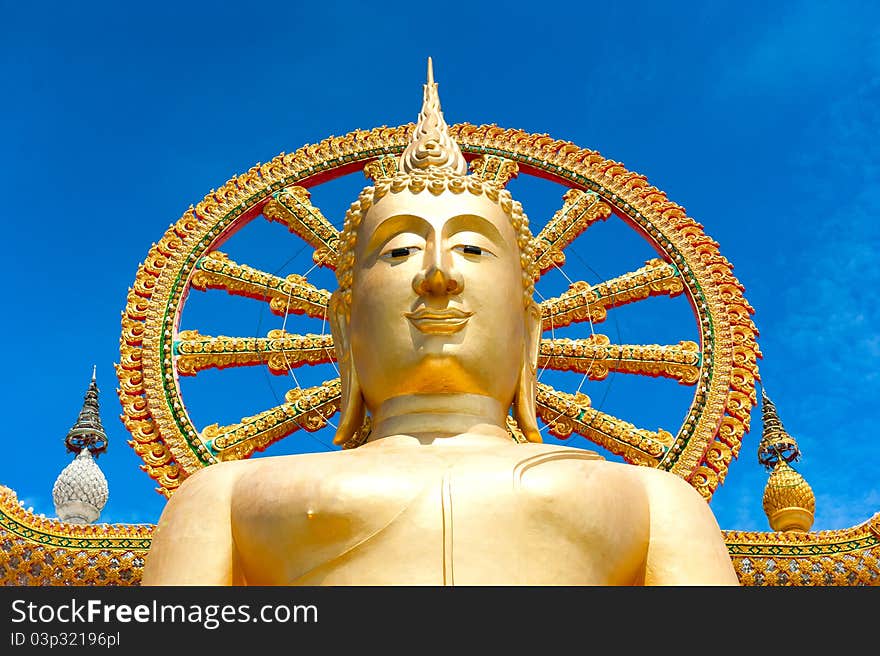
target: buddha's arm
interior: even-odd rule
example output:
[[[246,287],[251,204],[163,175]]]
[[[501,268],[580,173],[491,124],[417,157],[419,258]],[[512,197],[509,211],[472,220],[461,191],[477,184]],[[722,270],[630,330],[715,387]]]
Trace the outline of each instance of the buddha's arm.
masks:
[[[644,481],[650,504],[650,536],[646,564],[645,585],[740,585],[717,521],[704,498],[688,483],[676,475],[657,470],[644,469]]]
[[[231,493],[237,472],[235,463],[221,463],[201,470],[190,476],[173,494],[163,511],[154,533],[151,547],[146,559],[142,579],[142,585],[234,585],[240,583],[240,574],[237,570],[230,518]]]

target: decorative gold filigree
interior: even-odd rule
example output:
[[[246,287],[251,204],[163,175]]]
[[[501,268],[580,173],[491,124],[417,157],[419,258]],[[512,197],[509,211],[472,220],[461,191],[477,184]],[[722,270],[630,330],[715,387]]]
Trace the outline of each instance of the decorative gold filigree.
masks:
[[[551,330],[578,322],[589,321],[593,323],[603,322],[606,318],[608,309],[663,294],[674,296],[680,294],[685,288],[675,266],[658,259],[647,260],[646,265],[636,270],[596,285],[590,285],[584,282],[574,282],[561,296],[548,299],[541,303],[543,330]]]
[[[369,178],[375,183],[378,179],[386,177],[393,177],[398,171],[398,158],[393,156],[385,156],[369,162],[364,167],[364,175]]]
[[[310,432],[318,430],[326,425],[326,420],[338,411],[341,399],[339,378],[311,388],[290,390],[287,394],[285,403],[250,417],[245,417],[237,424],[221,427],[216,424],[208,425],[202,432],[202,438],[220,460],[232,460],[243,459],[302,428]]]
[[[594,334],[584,339],[570,339],[566,338],[544,339],[540,345],[538,367],[564,371],[570,370],[586,374],[591,380],[604,380],[611,371],[677,378],[681,384],[693,385],[698,381],[700,370],[699,346],[693,341],[682,341],[675,345],[613,345],[606,335]]]
[[[638,428],[629,423],[601,412],[592,408],[590,398],[580,393],[573,395],[558,391],[547,385],[539,383],[537,395],[537,413],[548,426],[551,433],[563,439],[575,432],[616,454],[626,457],[629,461],[641,465],[655,467],[674,441],[672,435],[661,429],[656,432]]]
[[[38,586],[75,585],[125,586],[139,584],[144,561],[150,547],[154,525],[96,524],[71,524],[48,518],[25,509],[12,490],[0,485],[0,585]]]
[[[506,426],[509,434],[513,440],[518,443],[528,443],[528,440],[520,428],[515,418],[511,415],[506,415]]]
[[[565,262],[564,249],[592,224],[598,221],[607,219],[611,214],[611,207],[595,193],[582,191],[578,189],[570,189],[563,196],[564,204],[547,223],[543,229],[535,236],[536,259],[541,275],[555,266],[561,267]]]
[[[372,430],[372,419],[370,415],[366,415],[363,423],[360,429],[347,441],[341,445],[343,449],[352,449],[362,445],[367,441]]]
[[[880,512],[867,521],[854,527],[830,531],[798,532],[747,532],[724,530],[723,534],[735,568],[742,584],[748,586],[880,586]]]
[[[318,264],[335,270],[337,254],[338,231],[310,201],[310,193],[306,188],[299,186],[292,186],[273,194],[273,198],[264,205],[262,213],[267,219],[287,225],[290,231],[299,236],[314,248],[313,261]]]
[[[246,337],[208,336],[200,335],[197,330],[180,331],[175,347],[177,371],[181,375],[194,375],[199,371],[212,367],[220,368],[266,364],[272,373],[281,375],[305,364],[314,365],[335,361],[332,336],[311,334],[295,335],[282,330],[271,330],[265,338]]]
[[[494,183],[501,187],[505,186],[511,179],[517,176],[519,172],[519,168],[516,162],[494,155],[485,155],[473,159],[470,163],[469,167],[472,173],[480,178]]]
[[[212,251],[198,261],[196,270],[191,281],[192,287],[199,290],[216,289],[224,289],[229,293],[269,301],[270,310],[276,315],[295,314],[304,314],[311,317],[326,318],[327,309],[330,293],[311,284],[302,275],[292,274],[282,278],[230,260],[226,254],[218,251]]]

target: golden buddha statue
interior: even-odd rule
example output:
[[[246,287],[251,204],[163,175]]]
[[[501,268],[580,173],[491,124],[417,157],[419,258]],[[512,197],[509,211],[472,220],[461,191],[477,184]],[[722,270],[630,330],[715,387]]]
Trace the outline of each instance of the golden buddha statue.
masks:
[[[344,394],[335,443],[352,447],[338,451],[221,462],[192,474],[171,497],[159,521],[143,574],[143,585],[735,585],[739,583],[721,531],[704,498],[684,479],[666,471],[606,460],[592,451],[542,443],[535,413],[536,370],[541,327],[533,290],[535,276],[532,238],[521,206],[502,186],[469,175],[461,151],[448,135],[429,61],[423,108],[411,142],[399,159],[398,172],[364,189],[345,217],[330,319]]]

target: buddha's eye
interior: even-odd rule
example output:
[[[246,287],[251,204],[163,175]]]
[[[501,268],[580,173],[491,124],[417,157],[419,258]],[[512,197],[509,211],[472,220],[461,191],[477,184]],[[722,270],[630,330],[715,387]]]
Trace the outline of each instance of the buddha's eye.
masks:
[[[386,259],[399,259],[408,257],[421,249],[415,246],[407,246],[403,247],[396,247],[381,255]]]
[[[476,245],[470,244],[463,244],[455,247],[455,249],[462,253],[466,255],[476,256],[493,255],[490,251],[482,247]]]

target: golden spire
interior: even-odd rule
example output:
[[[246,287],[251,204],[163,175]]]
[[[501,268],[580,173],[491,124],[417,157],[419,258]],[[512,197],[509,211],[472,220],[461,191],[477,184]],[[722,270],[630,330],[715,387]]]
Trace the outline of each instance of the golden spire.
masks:
[[[775,406],[762,388],[762,409],[763,431],[758,451],[759,462],[771,471],[763,496],[763,508],[773,531],[791,531],[808,532],[814,522],[815,497],[811,488],[804,478],[790,466],[791,462],[798,460],[801,454],[795,439],[786,432],[779,417]]]
[[[799,460],[801,454],[796,440],[786,432],[779,417],[775,406],[762,387],[762,417],[763,429],[762,436],[758,449],[758,461],[770,471],[780,459],[789,463]]]
[[[445,169],[460,175],[467,174],[467,164],[458,145],[450,137],[448,128],[441,110],[437,83],[434,82],[432,60],[428,57],[427,82],[424,86],[423,105],[409,145],[401,155],[398,167],[400,171],[408,173],[433,167]]]

